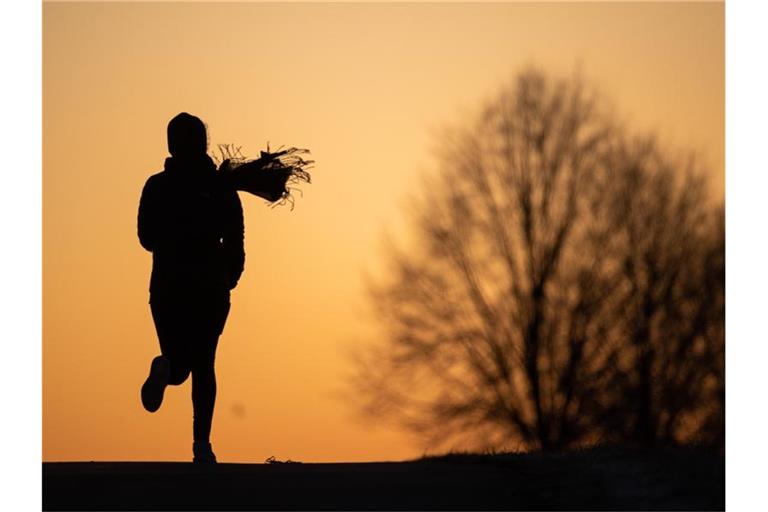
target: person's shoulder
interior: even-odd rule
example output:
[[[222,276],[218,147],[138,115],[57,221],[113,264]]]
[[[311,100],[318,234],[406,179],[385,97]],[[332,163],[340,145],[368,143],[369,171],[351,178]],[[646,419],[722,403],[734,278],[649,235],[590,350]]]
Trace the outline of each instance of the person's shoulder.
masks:
[[[224,191],[224,196],[229,203],[237,206],[241,206],[241,202],[240,197],[237,190],[225,186]]]
[[[216,171],[217,174],[211,182],[213,189],[217,195],[227,201],[239,201],[239,196],[237,190],[233,188],[218,176],[219,171]]]
[[[167,173],[164,171],[160,171],[148,177],[145,183],[145,188],[154,188],[163,185],[167,180]]]

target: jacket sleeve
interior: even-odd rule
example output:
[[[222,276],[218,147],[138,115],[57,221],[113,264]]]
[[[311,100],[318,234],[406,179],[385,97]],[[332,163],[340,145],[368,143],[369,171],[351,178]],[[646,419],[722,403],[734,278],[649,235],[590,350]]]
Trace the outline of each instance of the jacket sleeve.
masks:
[[[244,225],[242,205],[239,197],[236,191],[230,191],[231,195],[227,202],[225,227],[224,232],[223,243],[228,273],[229,283],[230,290],[235,288],[244,269],[245,254],[244,249]]]
[[[141,195],[138,213],[138,237],[141,245],[148,251],[153,251],[156,245],[158,228],[157,230],[157,202],[154,183],[151,177],[145,184]]]

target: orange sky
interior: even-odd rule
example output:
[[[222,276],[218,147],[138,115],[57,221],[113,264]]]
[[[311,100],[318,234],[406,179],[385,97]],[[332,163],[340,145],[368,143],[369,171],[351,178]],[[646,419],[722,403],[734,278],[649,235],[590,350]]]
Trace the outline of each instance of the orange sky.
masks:
[[[715,194],[722,197],[724,176],[724,4],[300,4],[58,3],[44,4],[43,25],[43,460],[189,460],[191,449],[190,383],[170,389],[159,413],[147,414],[140,405],[139,388],[158,349],[147,301],[151,256],[138,245],[135,214],[143,181],[163,167],[166,121],[182,110],[198,115],[209,125],[211,143],[235,142],[253,156],[269,142],[309,147],[317,161],[313,179],[294,208],[269,209],[259,198],[242,194],[246,225],[246,271],[232,297],[232,310],[217,353],[218,394],[212,439],[220,461],[262,461],[270,455],[302,461],[389,460],[418,456],[424,450],[404,434],[359,423],[341,395],[349,369],[348,351],[376,337],[363,292],[362,273],[378,269],[384,229],[402,236],[406,198],[429,165],[434,130],[472,110],[514,72],[530,62],[556,74],[569,74],[577,67],[614,102],[618,116],[633,128],[658,130],[671,147],[694,149],[710,167]]]

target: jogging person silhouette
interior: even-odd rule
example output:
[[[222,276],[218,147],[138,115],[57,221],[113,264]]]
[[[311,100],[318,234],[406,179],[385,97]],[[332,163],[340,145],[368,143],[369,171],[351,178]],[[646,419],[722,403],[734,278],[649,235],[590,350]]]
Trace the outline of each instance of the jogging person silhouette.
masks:
[[[214,363],[218,339],[223,330],[230,308],[230,290],[236,286],[244,267],[244,228],[242,207],[237,192],[221,185],[215,164],[207,154],[208,144],[206,126],[199,118],[186,113],[180,113],[169,122],[167,130],[168,148],[171,156],[165,160],[164,170],[150,177],[143,188],[138,213],[138,235],[141,245],[153,255],[149,302],[162,354],[152,360],[149,375],[141,389],[141,399],[145,409],[153,413],[160,408],[166,385],[179,385],[192,375],[193,429],[193,462],[216,463],[216,458],[210,444],[210,434],[216,394]]]

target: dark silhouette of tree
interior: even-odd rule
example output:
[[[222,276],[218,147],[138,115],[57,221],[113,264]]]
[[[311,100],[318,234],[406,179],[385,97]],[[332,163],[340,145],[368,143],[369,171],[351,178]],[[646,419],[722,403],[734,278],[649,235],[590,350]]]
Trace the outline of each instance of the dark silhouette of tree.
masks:
[[[383,343],[360,357],[356,385],[366,400],[363,410],[378,418],[397,419],[435,445],[486,448],[517,444],[529,448],[558,448],[600,439],[677,440],[716,420],[723,352],[723,259],[722,220],[706,199],[705,184],[692,166],[681,167],[659,150],[653,138],[630,141],[612,121],[603,102],[578,79],[554,81],[536,70],[527,70],[495,98],[469,126],[450,130],[441,142],[438,172],[427,181],[413,211],[416,235],[413,247],[390,249],[390,277],[371,285],[372,300],[388,335]]]
[[[681,161],[664,154],[652,138],[634,142],[615,151],[608,157],[618,178],[611,180],[613,203],[607,218],[616,241],[609,249],[622,270],[620,291],[612,298],[623,306],[610,321],[618,327],[611,344],[616,347],[618,363],[610,385],[603,394],[609,405],[602,409],[611,419],[602,426],[609,437],[635,440],[648,444],[677,442],[695,439],[715,443],[723,442],[724,378],[725,246],[724,211],[709,202],[706,183],[693,160]]]

